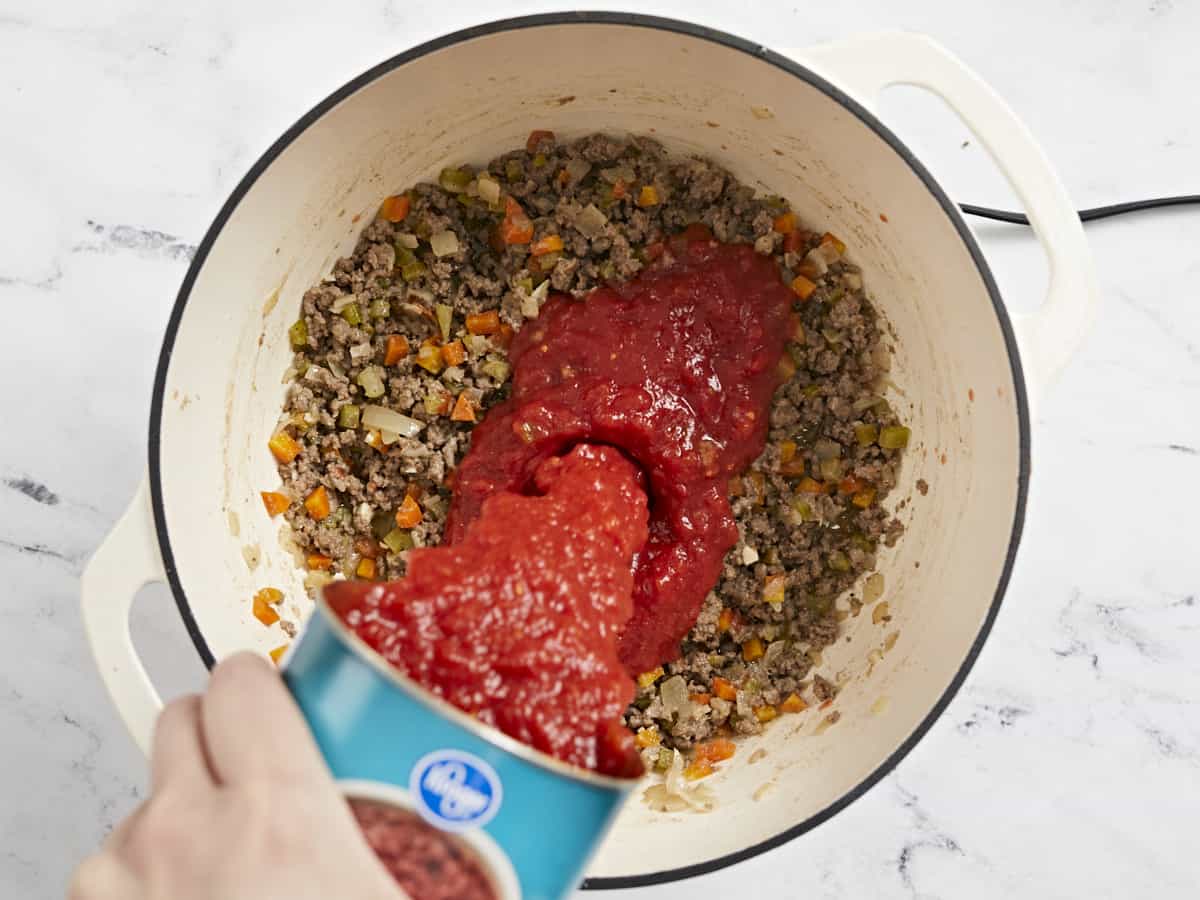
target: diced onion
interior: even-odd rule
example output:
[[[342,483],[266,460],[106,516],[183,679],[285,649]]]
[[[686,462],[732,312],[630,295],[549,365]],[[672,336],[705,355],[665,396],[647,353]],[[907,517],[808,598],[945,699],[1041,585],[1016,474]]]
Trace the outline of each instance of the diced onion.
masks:
[[[759,559],[759,555],[754,547],[747,545],[743,547],[741,556],[743,564],[748,566],[756,563]]]
[[[811,260],[818,261],[827,267],[842,258],[835,244],[831,241],[821,243],[807,254],[807,258]]]
[[[572,183],[576,183],[588,174],[591,168],[591,164],[582,158],[572,157],[566,162],[565,169]]]
[[[849,289],[853,291],[861,290],[863,286],[863,282],[860,274],[855,272],[845,272],[842,277],[843,284]]]
[[[435,256],[440,257],[448,256],[458,252],[459,248],[459,243],[456,234],[450,230],[443,230],[433,234],[430,239],[430,243]]]
[[[488,203],[494,205],[499,203],[501,188],[499,183],[486,174],[481,174],[478,179],[478,192],[480,197]]]
[[[377,429],[381,432],[391,432],[398,437],[415,437],[424,427],[424,423],[387,408],[375,405],[368,405],[363,408],[361,419],[364,426],[373,429]],[[388,441],[386,436],[381,434],[384,438],[384,443],[391,443],[395,441]]]
[[[682,676],[676,675],[663,681],[660,686],[661,697],[664,711],[668,716],[677,715],[684,718],[690,710],[691,703],[689,699],[686,682]]]
[[[600,234],[608,223],[607,217],[593,204],[588,204],[575,219],[575,226],[580,232],[589,237],[594,237]]]
[[[340,314],[344,310],[353,303],[357,302],[358,298],[356,294],[351,294],[335,299],[331,306],[331,311],[336,314]]]
[[[408,288],[408,296],[416,298],[423,301],[428,302],[432,300],[434,295],[431,291],[413,287]],[[414,311],[420,314],[424,311],[418,308]]]
[[[373,354],[373,348],[370,342],[363,342],[363,343],[351,346],[349,350],[349,353],[352,360],[359,360],[371,357]]]
[[[818,459],[822,461],[831,459],[835,459],[841,456],[841,448],[838,443],[827,439],[821,439],[816,441],[813,448],[814,452]]]
[[[401,246],[407,249],[416,249],[419,245],[419,240],[416,235],[409,233],[402,233],[396,236],[396,242]]]

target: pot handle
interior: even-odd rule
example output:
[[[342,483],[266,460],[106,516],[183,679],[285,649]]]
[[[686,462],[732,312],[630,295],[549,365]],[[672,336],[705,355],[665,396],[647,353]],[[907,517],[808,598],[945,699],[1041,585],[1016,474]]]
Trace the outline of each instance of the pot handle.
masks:
[[[161,698],[152,683],[132,642],[129,621],[130,610],[136,593],[147,584],[165,581],[166,577],[157,547],[147,481],[144,477],[130,505],[86,565],[81,578],[81,603],[84,628],[107,691],[132,737],[142,751],[149,755],[155,721],[162,706]]]
[[[1063,369],[1089,329],[1097,306],[1097,284],[1092,257],[1077,212],[1049,161],[1023,123],[992,88],[949,51],[927,36],[901,32],[888,32],[784,53],[819,72],[828,72],[831,81],[874,112],[880,91],[889,86],[903,84],[920,87],[942,98],[987,149],[1021,201],[1048,260],[1049,282],[1045,303],[1035,312],[1013,317],[1026,376],[1042,388],[1049,386]]]

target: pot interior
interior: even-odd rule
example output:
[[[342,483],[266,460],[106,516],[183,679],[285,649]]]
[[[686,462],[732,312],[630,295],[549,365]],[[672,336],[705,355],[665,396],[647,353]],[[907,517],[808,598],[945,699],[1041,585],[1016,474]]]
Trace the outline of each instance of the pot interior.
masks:
[[[567,139],[594,131],[651,133],[675,153],[710,156],[745,182],[788,197],[807,225],[842,236],[895,340],[892,403],[914,432],[899,485],[889,500],[907,526],[899,545],[880,556],[891,620],[875,624],[869,613],[845,619],[845,638],[827,651],[820,671],[844,677],[837,724],[823,729],[824,711],[788,716],[740,746],[733,762],[707,781],[718,805],[708,814],[656,814],[635,794],[590,870],[592,877],[627,877],[712,863],[798,828],[869,781],[936,709],[974,651],[1005,576],[1022,498],[1022,430],[1013,358],[981,268],[937,195],[882,133],[819,86],[743,47],[680,31],[572,17],[454,40],[358,81],[302,121],[254,169],[200,251],[167,363],[157,452],[165,554],[204,642],[217,658],[243,648],[266,650],[283,641],[252,618],[249,599],[262,586],[280,587],[302,615],[309,607],[299,573],[257,495],[279,484],[266,443],[279,414],[290,353],[287,334],[304,292],[347,252],[383,197],[458,161],[481,162],[522,143],[532,128],[548,128]],[[255,547],[262,561],[250,572],[243,548]]]

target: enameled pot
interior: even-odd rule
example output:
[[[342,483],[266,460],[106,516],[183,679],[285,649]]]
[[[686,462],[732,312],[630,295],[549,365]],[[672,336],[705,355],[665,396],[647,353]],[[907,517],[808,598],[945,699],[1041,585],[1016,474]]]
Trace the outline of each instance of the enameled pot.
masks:
[[[896,341],[893,403],[914,432],[895,495],[907,535],[880,559],[892,621],[876,626],[868,615],[845,620],[847,640],[828,649],[822,669],[845,674],[837,724],[821,732],[817,715],[787,717],[740,749],[734,762],[709,780],[718,808],[708,815],[656,814],[635,793],[591,867],[587,887],[615,887],[658,882],[719,868],[799,836],[850,803],[899,762],[947,705],[975,660],[998,611],[1020,536],[1030,472],[1029,386],[1042,387],[1063,364],[1091,318],[1095,289],[1089,250],[1066,193],[1026,129],[989,88],[942,48],[920,35],[887,34],[804,50],[774,52],[701,26],[625,14],[583,13],[531,17],[486,25],[433,41],[388,60],[336,91],[279,138],[238,185],[202,242],[183,283],[164,338],[150,413],[148,477],[129,510],[90,563],[83,579],[84,620],[106,685],[137,741],[146,748],[160,702],[130,642],[127,614],[134,594],[146,582],[166,580],[205,663],[247,647],[264,652],[279,641],[251,617],[249,597],[266,584],[307,605],[299,573],[258,497],[279,482],[265,444],[279,413],[290,354],[287,333],[304,293],[346,252],[385,194],[436,174],[446,162],[483,161],[522,142],[532,128],[549,128],[565,139],[598,130],[651,133],[674,152],[710,156],[744,181],[788,197],[801,217],[843,237]],[[1050,261],[1049,295],[1038,312],[1013,324],[975,240],[957,209],[923,165],[869,110],[883,86],[915,84],[942,96],[990,150],[1023,202]],[[262,563],[251,573],[241,551],[257,546]],[[754,766],[738,763],[760,750],[765,754]]]

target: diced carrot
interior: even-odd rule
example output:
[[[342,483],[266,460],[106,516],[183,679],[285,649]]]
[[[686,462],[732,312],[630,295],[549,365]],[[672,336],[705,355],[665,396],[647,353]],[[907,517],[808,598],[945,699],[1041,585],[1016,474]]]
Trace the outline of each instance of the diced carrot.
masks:
[[[273,435],[268,443],[269,449],[278,461],[285,464],[292,462],[301,451],[301,447],[288,433],[281,431]]]
[[[821,703],[818,707],[818,710],[824,710],[833,705],[834,699],[830,698]]]
[[[290,505],[290,499],[284,494],[277,492],[261,492],[261,497],[269,516],[273,518],[286,510]]]
[[[439,374],[444,367],[444,359],[441,348],[435,339],[430,338],[423,341],[417,353],[416,361],[418,366],[435,375]]]
[[[376,569],[376,561],[368,556],[361,559],[356,568],[356,575],[360,578],[367,580],[371,580],[375,577]]]
[[[553,141],[555,136],[551,130],[532,130],[527,139],[527,152],[532,153],[537,152],[538,146],[543,139],[548,139]]]
[[[638,686],[643,689],[647,688],[653,684],[664,675],[664,668],[659,666],[654,669],[640,674],[637,678]]]
[[[501,325],[497,310],[490,310],[480,313],[466,315],[466,328],[469,333],[475,335],[491,335],[497,333]]]
[[[691,702],[699,706],[708,705],[711,699],[711,694],[699,692],[690,694],[689,698]]]
[[[651,726],[647,728],[639,728],[635,736],[635,743],[641,749],[646,749],[652,747],[659,746],[661,742],[661,734],[656,726]]]
[[[748,474],[747,479],[756,505],[763,505],[766,497],[765,476],[761,471],[751,470]]]
[[[394,195],[385,199],[380,210],[380,217],[390,222],[396,223],[404,220],[410,209],[410,198],[405,195]]]
[[[413,528],[422,521],[423,515],[421,508],[413,497],[406,495],[395,515],[395,520],[398,528],[407,529]]]
[[[332,558],[326,555],[315,553],[309,553],[306,559],[307,568],[311,570],[324,571],[331,569],[333,562]]]
[[[779,473],[786,477],[799,477],[805,475],[806,465],[804,457],[800,456],[792,456],[794,457],[780,463],[779,469]]]
[[[512,326],[507,323],[502,323],[493,338],[493,342],[500,348],[505,349],[509,348],[515,335],[515,331]]]
[[[773,222],[773,228],[775,232],[786,235],[795,231],[796,227],[796,217],[794,213],[789,211],[776,217]]]
[[[407,356],[410,351],[409,343],[406,337],[402,335],[390,335],[387,339],[385,355],[385,366],[392,366]]]
[[[381,434],[375,430],[369,430],[363,440],[366,444],[379,452],[386,452],[386,446],[383,442]]]
[[[780,709],[786,713],[797,713],[807,709],[808,705],[797,693],[791,693],[780,705]]]
[[[866,483],[854,476],[846,476],[838,483],[838,489],[840,493],[848,495],[857,493],[866,487]]]
[[[801,493],[814,494],[818,494],[825,493],[825,486],[811,477],[806,476],[797,483],[796,490]]]
[[[463,391],[458,396],[455,402],[451,416],[451,421],[470,422],[475,422],[475,413],[474,406],[467,391]]]
[[[713,233],[710,227],[702,222],[693,222],[686,227],[682,233],[683,238],[689,241],[708,241],[713,239]]]
[[[822,273],[815,262],[805,258],[796,268],[797,273],[811,281],[815,281],[820,278]]]
[[[320,485],[304,500],[304,505],[311,518],[317,521],[325,519],[330,513],[330,504],[328,494],[324,486]]]
[[[538,240],[531,245],[530,252],[534,257],[539,256],[549,253],[562,251],[564,246],[561,236],[553,234],[544,237]]]
[[[252,613],[262,624],[269,627],[279,621],[279,615],[272,605],[264,595],[266,591],[273,589],[265,589],[254,595],[252,603]]]
[[[291,644],[284,644],[269,650],[269,655],[273,662],[278,666],[283,656]]]
[[[686,780],[692,781],[701,779],[710,776],[715,771],[711,763],[697,759],[685,767],[683,771],[683,775]]]
[[[783,247],[786,252],[797,253],[802,249],[808,238],[808,233],[798,228],[787,233],[785,237]]]
[[[658,205],[660,201],[657,189],[652,185],[644,185],[640,191],[637,202],[640,207],[648,207]]]
[[[816,284],[811,280],[803,275],[796,275],[791,283],[791,289],[803,300],[808,299],[816,289]]]
[[[733,623],[733,610],[725,606],[721,611],[718,618],[718,628],[721,633],[729,631]]]
[[[779,446],[780,452],[780,462],[786,463],[795,457],[797,446],[796,442],[791,440],[785,440],[780,442]]]
[[[765,652],[762,641],[758,638],[752,638],[742,645],[742,656],[745,661],[751,662],[761,658]]]
[[[775,706],[767,705],[754,708],[754,713],[757,720],[761,723],[766,723],[777,717],[778,711]]]
[[[364,557],[373,559],[377,558],[380,552],[380,547],[378,543],[371,538],[363,537],[355,539],[354,546],[355,551]]]
[[[831,244],[836,248],[839,255],[844,255],[847,248],[846,244],[837,237],[831,233],[827,232],[821,238],[821,244]]]
[[[617,180],[612,187],[612,195],[615,200],[623,199],[627,194],[627,186],[623,180]]]
[[[447,365],[452,366],[459,365],[465,361],[466,357],[465,347],[461,341],[456,340],[446,344],[441,348],[443,359]]]
[[[712,762],[720,762],[730,759],[735,755],[736,745],[733,741],[723,738],[717,738],[698,745],[694,748],[694,759]]]
[[[712,684],[714,693],[721,699],[731,702],[735,701],[737,697],[737,689],[731,682],[718,676],[713,678]]]
[[[283,592],[277,588],[267,587],[262,589],[257,593],[265,602],[273,606],[281,604],[284,598]]]
[[[853,505],[865,509],[871,506],[876,496],[876,489],[873,487],[867,487],[853,495],[852,500]]]
[[[527,244],[533,239],[534,225],[516,200],[509,196],[506,200],[506,214],[500,225],[500,237],[505,245],[520,244]]]

